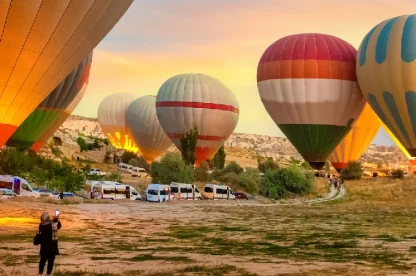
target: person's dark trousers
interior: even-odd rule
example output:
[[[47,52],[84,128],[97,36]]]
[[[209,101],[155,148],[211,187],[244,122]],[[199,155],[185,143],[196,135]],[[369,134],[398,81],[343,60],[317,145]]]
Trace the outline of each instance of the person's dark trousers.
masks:
[[[47,269],[47,275],[50,275],[52,273],[54,261],[55,259],[55,255],[51,255],[53,256],[41,256],[41,259],[39,265],[39,274],[43,274],[44,267],[46,263],[46,261],[48,262]]]

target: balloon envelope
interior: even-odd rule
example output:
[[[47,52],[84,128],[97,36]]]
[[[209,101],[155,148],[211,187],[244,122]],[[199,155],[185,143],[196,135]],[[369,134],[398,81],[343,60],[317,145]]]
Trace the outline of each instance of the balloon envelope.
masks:
[[[159,122],[156,112],[156,96],[145,96],[137,99],[131,103],[127,111],[127,126],[131,132],[132,135],[139,148],[141,154],[149,165],[156,158],[165,152],[172,144],[170,138],[166,135]]]
[[[46,98],[29,116],[19,127],[6,144],[8,146],[24,149],[28,149],[41,137],[44,132],[55,124],[78,94],[83,89],[88,80],[92,59],[92,52],[87,56],[71,72]]]
[[[209,160],[213,158],[215,154],[225,141],[233,132],[237,124],[239,116],[238,102],[235,96],[226,86],[216,79],[206,75],[200,74],[181,74],[173,77],[167,80],[161,87],[158,92],[156,100],[156,110],[161,126],[180,151],[181,147],[180,139],[184,133],[196,127],[198,131],[198,138],[195,151],[196,159],[195,165],[198,167],[202,161]]]
[[[358,160],[374,139],[380,129],[381,123],[379,119],[370,106],[366,104],[362,112],[354,124],[352,128],[349,133],[345,136],[329,157],[329,160],[334,167],[338,172],[344,168],[346,168],[349,162]]]
[[[328,157],[336,146],[349,131],[354,121],[359,115],[363,108],[365,101],[360,91],[356,80],[355,65],[356,50],[348,43],[336,37],[320,34],[299,34],[285,37],[272,44],[264,53],[258,65],[257,78],[259,92],[263,103],[270,116],[306,161],[308,161],[314,169],[322,169]]]
[[[101,127],[103,131],[107,137],[112,146],[118,149],[123,149],[134,153],[138,153],[138,148],[127,126],[127,111],[130,104],[134,101],[134,97],[128,93],[120,93],[118,94],[114,94],[107,97],[100,103],[98,111],[98,120]]]
[[[361,44],[357,58],[357,74],[360,86],[368,102],[385,125],[404,147],[411,157],[416,157],[416,71],[416,15],[404,15],[387,20],[377,25],[366,35]]]
[[[0,55],[1,70],[0,75],[0,147],[4,145],[18,127],[46,97],[80,62],[105,36],[114,26],[131,4],[132,0],[121,1],[117,0],[101,1],[97,0],[81,1],[68,0],[64,1],[44,1],[40,0],[20,1],[0,1],[0,24],[1,28]]]

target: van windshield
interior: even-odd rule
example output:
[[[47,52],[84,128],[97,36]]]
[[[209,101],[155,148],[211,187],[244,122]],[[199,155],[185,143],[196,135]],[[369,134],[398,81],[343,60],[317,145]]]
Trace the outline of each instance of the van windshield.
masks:
[[[150,195],[158,195],[158,191],[156,190],[148,190],[147,194],[148,193]]]
[[[204,192],[211,193],[213,193],[213,188],[209,187],[205,187]]]

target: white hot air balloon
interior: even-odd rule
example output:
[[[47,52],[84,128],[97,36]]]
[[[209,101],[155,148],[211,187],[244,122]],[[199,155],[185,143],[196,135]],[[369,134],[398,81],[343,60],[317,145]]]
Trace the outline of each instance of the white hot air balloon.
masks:
[[[168,79],[161,87],[157,95],[156,104],[156,110],[160,123],[168,136],[172,139],[173,143],[181,150],[180,138],[185,133],[196,127],[198,131],[198,138],[195,151],[196,159],[195,165],[198,167],[202,161],[212,159],[215,154],[225,141],[233,132],[237,124],[239,116],[239,109],[238,102],[235,96],[226,86],[216,79],[206,75],[200,74],[181,74]]]
[[[157,117],[155,104],[156,100],[156,96],[145,96],[139,98],[132,102],[127,111],[127,126],[130,130],[132,135],[140,150],[141,154],[147,163],[151,164],[153,160],[162,154],[173,144],[162,128]]]
[[[138,152],[138,147],[133,139],[127,126],[127,122],[126,118],[127,110],[130,105],[134,100],[134,97],[128,93],[120,93],[118,94],[114,94],[107,97],[100,103],[98,110],[98,120],[100,125],[113,147],[136,153]]]

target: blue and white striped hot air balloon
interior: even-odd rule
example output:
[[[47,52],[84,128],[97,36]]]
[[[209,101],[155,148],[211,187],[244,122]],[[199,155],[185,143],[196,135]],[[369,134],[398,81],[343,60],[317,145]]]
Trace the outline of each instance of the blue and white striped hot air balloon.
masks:
[[[357,57],[357,74],[360,87],[368,102],[378,116],[403,145],[412,157],[416,157],[416,38],[416,15],[403,15],[382,22],[376,26],[366,35],[361,44]]]

